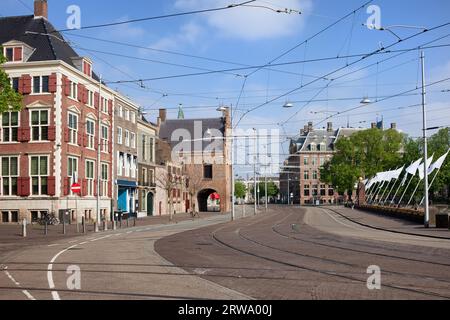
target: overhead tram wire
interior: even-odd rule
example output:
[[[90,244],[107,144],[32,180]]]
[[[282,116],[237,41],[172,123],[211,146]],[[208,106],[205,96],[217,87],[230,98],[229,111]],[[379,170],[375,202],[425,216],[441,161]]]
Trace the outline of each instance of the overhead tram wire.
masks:
[[[183,53],[174,51],[158,49],[129,43],[110,40],[93,37],[89,36],[81,35],[73,33],[65,32],[65,35],[71,37],[78,37],[92,40],[101,42],[123,46],[128,47],[145,50],[161,53],[174,55],[197,59],[216,63],[220,63],[244,67],[252,67],[251,65],[229,61],[201,56]],[[271,68],[267,68],[265,69],[280,73],[296,75],[301,75],[294,72],[283,70]],[[304,75],[307,77],[313,77],[315,76],[309,75]]]
[[[197,10],[185,12],[176,13],[163,15],[129,20],[117,22],[101,24],[87,26],[76,29],[62,29],[53,31],[52,33],[69,31],[102,28],[133,23],[147,21],[178,17],[213,12],[222,11],[231,9],[255,2],[257,0],[250,0],[245,2],[214,8]]]
[[[389,46],[378,49],[368,54],[353,62],[328,73],[323,76],[325,78],[360,62],[372,56],[376,55],[376,53],[385,51],[390,48],[398,44],[428,32],[433,31],[446,26],[450,25],[450,22],[448,22],[437,26],[430,29],[426,29],[420,32],[416,33],[401,40],[396,41],[396,42],[389,45]],[[238,125],[242,119],[248,114],[254,111],[263,107],[269,103],[276,101],[305,87],[318,81],[317,79],[310,82],[305,85],[298,87],[273,99],[268,102],[259,105],[251,109],[245,114],[241,118],[238,122]]]
[[[348,58],[352,58],[363,57],[362,61],[369,56],[384,55],[395,53],[404,52],[409,52],[414,50],[423,49],[434,49],[439,48],[450,47],[450,44],[443,44],[439,45],[430,46],[422,47],[415,47],[406,49],[390,50],[379,52],[362,53],[358,54],[353,54],[348,56],[330,57],[294,61],[282,63],[273,64],[272,66],[285,66],[304,63],[308,63],[328,61],[339,60]],[[206,72],[194,73],[181,74],[148,78],[142,79],[128,80],[130,81],[122,80],[112,81],[109,83],[117,83],[148,82],[153,81],[187,77],[200,76],[226,72],[240,71],[254,69],[264,67],[261,65],[249,66],[251,67],[233,68],[223,69]],[[310,76],[317,79],[321,80],[329,80],[328,78],[319,76]]]
[[[319,31],[302,42],[287,50],[270,61],[261,67],[260,67],[248,74],[248,76],[251,76],[256,73],[262,69],[271,65],[278,60],[287,55],[301,46],[307,43],[315,38],[321,34],[325,32],[349,17],[355,13],[356,12],[364,8],[368,5],[373,2],[373,0],[369,0],[361,6],[348,14],[342,17],[336,21]]]
[[[367,106],[367,105],[371,105],[390,99],[401,96],[405,94],[413,92],[418,90],[422,88],[420,87],[419,87],[402,92],[383,99],[378,100],[378,101],[362,105],[348,109],[330,116],[326,117],[325,119],[318,123],[318,125],[332,118],[337,115],[341,115]],[[448,77],[428,84],[424,87],[427,88],[450,80],[450,77]]]

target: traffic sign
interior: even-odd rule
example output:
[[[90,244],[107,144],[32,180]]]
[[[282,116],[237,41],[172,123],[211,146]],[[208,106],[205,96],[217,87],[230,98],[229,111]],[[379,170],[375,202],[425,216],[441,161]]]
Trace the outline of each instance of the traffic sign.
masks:
[[[75,193],[81,193],[81,185],[77,183],[74,183],[73,185],[72,183],[71,190],[74,194]]]

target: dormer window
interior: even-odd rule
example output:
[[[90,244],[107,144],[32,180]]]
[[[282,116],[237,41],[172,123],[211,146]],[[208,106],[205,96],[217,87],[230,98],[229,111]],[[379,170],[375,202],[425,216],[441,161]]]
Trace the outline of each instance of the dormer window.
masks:
[[[8,62],[22,62],[23,60],[23,48],[18,46],[19,47],[6,47],[4,50],[4,55],[6,58]]]
[[[83,61],[83,73],[89,76],[90,77],[92,77],[92,66],[88,61],[84,60]]]

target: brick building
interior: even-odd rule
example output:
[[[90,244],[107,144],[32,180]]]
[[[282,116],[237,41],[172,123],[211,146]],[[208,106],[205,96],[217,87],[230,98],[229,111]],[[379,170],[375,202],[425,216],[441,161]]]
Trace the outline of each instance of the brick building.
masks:
[[[173,120],[167,119],[166,110],[161,109],[159,117],[160,131],[160,138],[171,146],[172,152],[172,162],[181,164],[183,173],[188,179],[185,184],[181,184],[182,189],[178,198],[185,206],[185,210],[229,212],[231,208],[231,169],[227,138],[227,133],[230,128],[230,116],[228,110],[224,111],[222,117],[205,119],[181,119]],[[212,195],[220,197],[220,200],[212,199]]]
[[[332,204],[339,201],[339,195],[332,186],[322,182],[320,178],[320,168],[333,157],[334,151],[334,146],[337,140],[343,137],[348,137],[354,133],[363,130],[358,128],[347,128],[333,129],[332,123],[328,123],[326,129],[315,129],[310,121],[301,131],[298,138],[291,140],[290,149],[290,154],[284,164],[285,168],[280,175],[280,185],[282,201],[287,204],[289,199],[291,203],[304,205],[307,204]]]
[[[71,221],[80,220],[83,215],[89,220],[95,221],[97,216],[97,195],[99,195],[101,214],[108,219],[112,210],[114,153],[114,124],[113,107],[117,101],[126,100],[116,92],[101,84],[93,71],[92,61],[86,57],[79,56],[47,20],[47,0],[35,0],[35,15],[0,18],[0,44],[8,61],[0,67],[9,75],[14,89],[23,94],[23,109],[19,112],[6,112],[0,115],[0,161],[2,165],[0,196],[0,211],[2,215],[2,222],[16,222],[23,218],[34,220],[48,213],[62,214],[63,210],[69,210]],[[73,194],[69,188],[75,181],[81,185],[81,194]]]

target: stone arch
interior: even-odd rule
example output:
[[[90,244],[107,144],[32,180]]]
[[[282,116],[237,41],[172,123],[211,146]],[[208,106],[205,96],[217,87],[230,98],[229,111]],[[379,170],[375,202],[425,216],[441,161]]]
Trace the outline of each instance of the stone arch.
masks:
[[[211,195],[216,193],[220,195],[215,189],[210,188],[206,188],[198,192],[197,196],[198,210],[200,212],[208,212],[208,199],[209,199]]]

